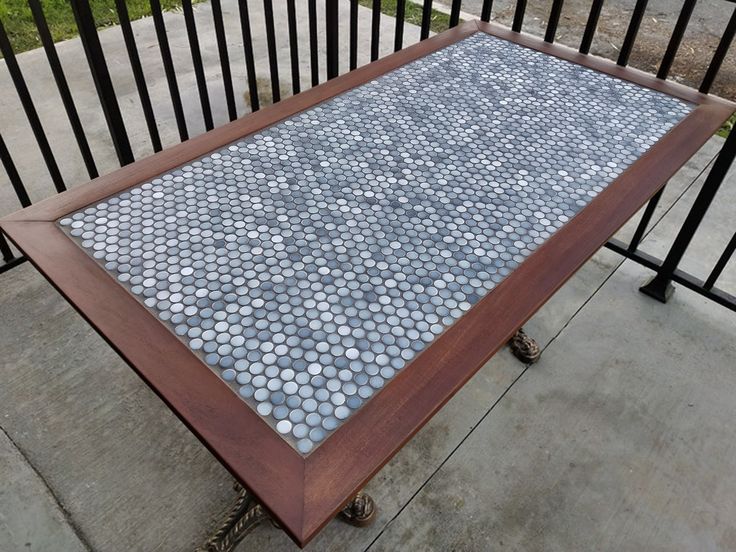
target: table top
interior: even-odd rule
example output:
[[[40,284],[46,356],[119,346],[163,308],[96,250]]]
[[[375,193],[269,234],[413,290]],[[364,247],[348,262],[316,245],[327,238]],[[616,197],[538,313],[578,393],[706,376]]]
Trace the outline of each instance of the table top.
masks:
[[[81,246],[142,301],[302,454],[308,454],[501,280],[693,109],[691,104],[484,34],[476,34],[189,164],[77,212],[59,222]]]
[[[538,306],[699,147],[733,109],[726,102],[625,69],[520,35],[473,22],[383,60],[384,67],[343,77],[259,113],[251,131],[239,125],[137,171],[129,168],[102,190],[75,190],[76,197],[39,206],[58,241],[84,268],[64,266],[83,279],[92,273],[104,296],[114,293],[133,318],[159,327],[143,346],[162,355],[172,346],[190,367],[132,359],[130,334],[120,335],[121,320],[105,320],[54,275],[56,261],[41,258],[50,247],[21,236],[12,222],[40,220],[33,214],[3,222],[3,229],[272,513],[302,545],[480,366]],[[506,282],[522,279],[526,268],[527,305],[515,312],[489,302]],[[392,446],[361,463],[358,454],[389,434]],[[258,478],[234,456],[246,449],[256,467],[269,466]],[[353,459],[348,484],[331,490],[341,471],[335,465]],[[298,517],[286,510],[288,500],[301,502]],[[310,504],[308,467],[312,465],[315,496]],[[410,421],[395,418],[405,411],[414,411]],[[428,392],[433,376],[445,382]],[[338,436],[357,432],[362,441]],[[300,495],[290,485],[301,478]],[[491,320],[499,328],[489,340]]]

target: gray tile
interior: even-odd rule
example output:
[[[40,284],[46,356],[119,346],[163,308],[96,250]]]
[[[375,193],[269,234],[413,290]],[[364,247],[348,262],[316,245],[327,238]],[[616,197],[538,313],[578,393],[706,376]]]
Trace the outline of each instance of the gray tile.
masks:
[[[63,228],[177,334],[280,434],[304,455],[312,450],[452,323],[458,319],[690,111],[690,104],[481,33],[476,34],[179,169],[60,220]]]

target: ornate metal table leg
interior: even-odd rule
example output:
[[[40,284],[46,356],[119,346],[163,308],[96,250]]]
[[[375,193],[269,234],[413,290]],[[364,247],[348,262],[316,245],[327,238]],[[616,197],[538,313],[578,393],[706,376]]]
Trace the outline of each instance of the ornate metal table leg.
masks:
[[[523,362],[529,364],[537,362],[540,356],[541,352],[540,348],[536,341],[527,335],[521,327],[509,342],[510,349],[516,357]]]
[[[270,519],[267,513],[243,487],[236,483],[234,487],[238,492],[238,496],[229,512],[219,527],[196,552],[229,552],[256,526],[264,520]]]
[[[235,482],[234,487],[239,494],[227,515],[218,528],[196,552],[231,552],[240,541],[260,523],[265,520],[269,520],[274,526],[278,526],[268,515],[261,505],[239,484]],[[346,522],[359,527],[370,525],[375,519],[377,509],[372,497],[360,491],[345,507],[338,515]]]
[[[363,527],[372,524],[375,520],[377,509],[373,500],[370,496],[360,491],[343,509],[339,515],[341,519],[352,525],[359,527]]]

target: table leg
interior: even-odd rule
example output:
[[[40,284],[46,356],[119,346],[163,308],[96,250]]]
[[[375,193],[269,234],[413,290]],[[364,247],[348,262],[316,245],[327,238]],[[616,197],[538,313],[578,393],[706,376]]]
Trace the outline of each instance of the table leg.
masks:
[[[521,327],[508,343],[514,355],[523,362],[529,364],[536,363],[540,356],[541,351],[539,346],[534,339],[527,335]]]
[[[265,510],[246,489],[245,489],[236,482],[234,486],[239,495],[234,502],[230,510],[219,526],[211,535],[203,545],[197,548],[196,552],[231,552],[239,542],[261,522],[268,520],[275,526],[279,527],[268,515]],[[360,491],[340,512],[339,517],[349,524],[360,527],[368,526],[374,522],[377,509],[372,497]]]
[[[238,496],[227,515],[216,530],[196,552],[231,552],[237,544],[261,522],[270,519],[267,513],[248,491],[236,483],[234,488],[238,492]]]
[[[373,500],[370,496],[361,491],[341,510],[339,517],[344,521],[354,526],[360,527],[364,527],[372,524],[375,520],[377,509]]]

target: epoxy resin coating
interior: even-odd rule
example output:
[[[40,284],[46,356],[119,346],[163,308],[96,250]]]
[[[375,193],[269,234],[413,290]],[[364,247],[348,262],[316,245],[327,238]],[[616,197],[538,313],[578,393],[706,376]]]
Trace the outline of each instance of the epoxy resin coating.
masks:
[[[173,331],[278,432],[302,454],[308,454],[547,239],[596,196],[693,108],[684,102],[484,34],[478,33],[223,149],[61,220],[62,227]]]

